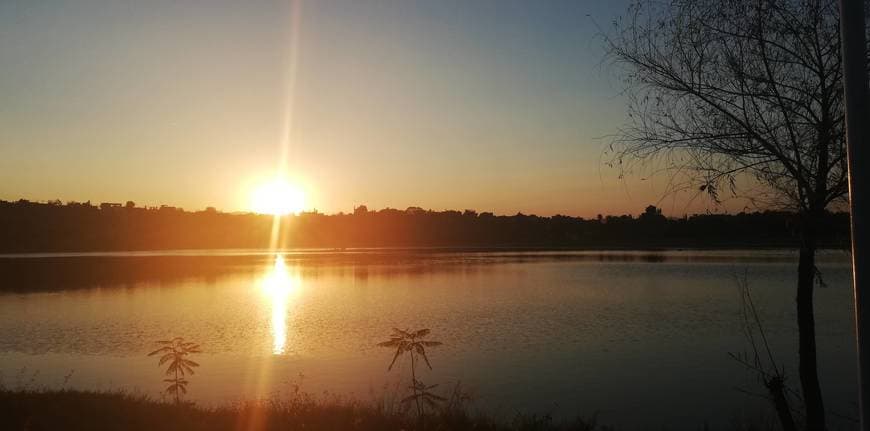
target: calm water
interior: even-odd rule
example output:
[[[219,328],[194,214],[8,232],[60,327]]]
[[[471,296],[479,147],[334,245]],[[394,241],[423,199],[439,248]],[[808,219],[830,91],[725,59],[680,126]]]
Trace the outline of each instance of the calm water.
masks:
[[[204,349],[196,375],[191,378],[190,397],[207,404],[286,394],[296,383],[310,393],[333,393],[365,399],[393,394],[407,369],[386,370],[392,352],[374,346],[388,337],[391,328],[432,328],[432,338],[445,343],[429,353],[435,371],[425,371],[422,380],[445,385],[460,381],[474,393],[477,407],[508,419],[517,411],[570,415],[599,413],[600,421],[628,428],[645,427],[697,428],[705,422],[722,427],[735,420],[770,415],[765,402],[740,391],[763,392],[756,379],[727,355],[748,348],[741,331],[740,304],[735,276],[746,273],[779,362],[783,363],[796,388],[796,332],[793,306],[796,256],[787,252],[738,252],[732,251],[525,253],[349,252],[291,252],[279,254],[239,252],[210,253],[153,253],[17,256],[0,258],[0,370],[5,386],[38,385],[60,387],[71,370],[66,387],[135,390],[158,396],[161,375],[154,358],[145,356],[156,340],[179,336],[200,342]],[[820,266],[827,288],[817,290],[817,319],[823,388],[829,408],[839,415],[855,416],[855,369],[848,256],[838,252],[824,253]],[[832,419],[838,427],[851,427],[848,421]]]

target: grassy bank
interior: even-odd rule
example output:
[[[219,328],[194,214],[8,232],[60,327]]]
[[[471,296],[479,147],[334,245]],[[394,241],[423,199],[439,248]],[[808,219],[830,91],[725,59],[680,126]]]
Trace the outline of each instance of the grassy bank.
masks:
[[[422,425],[410,410],[391,405],[382,400],[367,402],[337,398],[320,399],[301,394],[289,399],[256,401],[210,408],[188,403],[174,404],[127,392],[98,392],[67,390],[0,390],[0,415],[4,429],[12,431],[65,430],[183,430],[187,431],[224,430],[384,430],[480,430],[484,431],[519,430],[609,430],[597,425],[594,419],[579,419],[563,422],[554,421],[547,416],[517,416],[508,420],[499,420],[471,414],[461,403],[450,402],[428,413]]]

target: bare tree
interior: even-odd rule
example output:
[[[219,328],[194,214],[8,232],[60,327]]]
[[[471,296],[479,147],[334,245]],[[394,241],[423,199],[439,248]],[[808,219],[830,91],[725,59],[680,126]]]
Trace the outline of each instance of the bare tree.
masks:
[[[800,246],[796,302],[799,334],[799,374],[806,413],[806,430],[825,430],[825,411],[817,371],[813,294],[817,273],[815,257],[822,216],[829,207],[843,201],[847,191],[847,177],[838,8],[835,0],[635,0],[624,17],[614,23],[613,33],[605,37],[611,56],[625,78],[629,103],[629,119],[613,143],[613,162],[627,172],[642,165],[669,173],[672,190],[700,190],[719,202],[724,193],[748,198],[765,206],[791,209],[799,214]]]

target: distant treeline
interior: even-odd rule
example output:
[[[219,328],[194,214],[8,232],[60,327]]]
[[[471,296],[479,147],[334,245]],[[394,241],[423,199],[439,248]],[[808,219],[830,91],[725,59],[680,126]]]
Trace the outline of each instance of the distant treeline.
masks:
[[[503,216],[472,211],[431,211],[416,207],[370,211],[363,205],[350,214],[305,213],[281,217],[277,232],[277,246],[284,247],[349,248],[356,247],[453,247],[570,248],[585,249],[691,247],[705,248],[750,247],[792,247],[798,244],[799,219],[793,213],[774,211],[733,214],[704,214],[668,219],[653,205],[638,215],[602,216],[592,219],[558,215],[550,217],[520,214]],[[268,215],[223,213],[211,208],[194,212],[167,206],[142,208],[129,201],[126,205],[106,203],[97,206],[90,203],[35,202],[21,200],[14,202],[0,201],[0,252],[47,252],[242,248],[265,248],[271,245],[274,217]],[[828,213],[821,242],[824,247],[848,247],[849,221],[847,213]]]

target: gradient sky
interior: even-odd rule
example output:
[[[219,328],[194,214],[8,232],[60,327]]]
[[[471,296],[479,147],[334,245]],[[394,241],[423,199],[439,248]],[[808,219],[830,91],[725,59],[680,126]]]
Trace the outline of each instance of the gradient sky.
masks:
[[[252,185],[275,174],[285,144],[288,174],[306,189],[310,206],[324,212],[348,211],[362,203],[370,208],[419,206],[427,208],[592,216],[598,213],[639,213],[647,204],[659,202],[664,180],[617,179],[619,172],[603,165],[603,150],[624,119],[625,101],[619,95],[622,86],[605,60],[593,20],[605,27],[626,8],[626,1],[481,1],[232,1],[16,1],[2,0],[0,6],[0,199],[134,201],[141,205],[170,204],[193,210],[210,205],[226,211],[247,210]],[[665,213],[682,215],[688,208],[684,198],[661,200]]]

